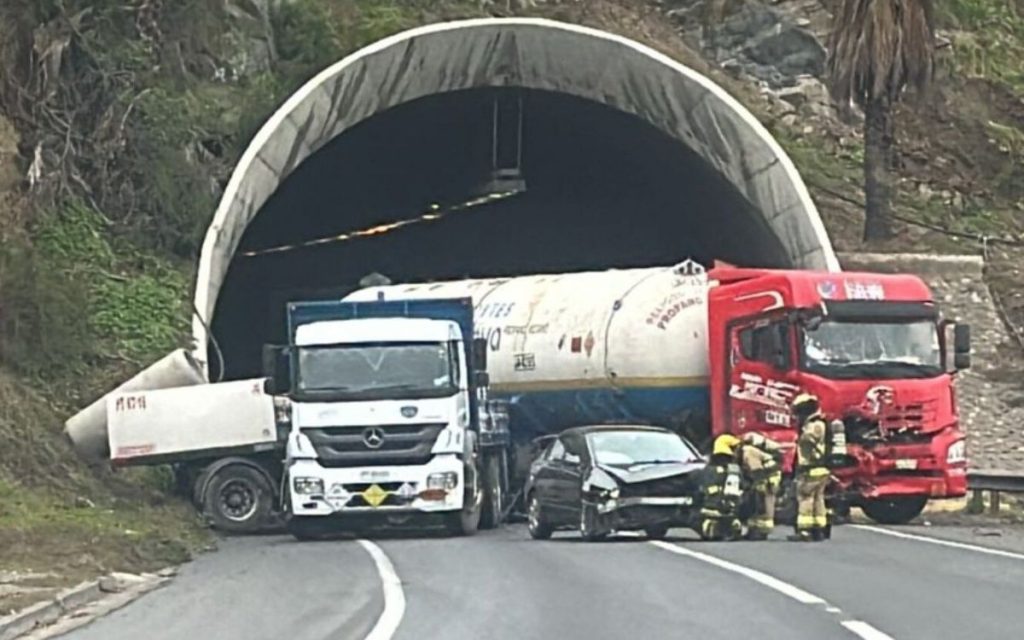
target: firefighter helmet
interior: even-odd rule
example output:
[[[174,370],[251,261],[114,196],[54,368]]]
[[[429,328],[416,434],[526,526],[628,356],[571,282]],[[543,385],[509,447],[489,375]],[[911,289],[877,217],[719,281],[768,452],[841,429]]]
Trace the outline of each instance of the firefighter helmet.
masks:
[[[792,402],[792,409],[797,410],[804,408],[810,408],[812,412],[817,410],[820,406],[818,398],[814,395],[809,393],[802,393],[797,395]]]
[[[741,443],[740,439],[733,435],[729,434],[722,434],[714,441],[713,450],[713,455],[726,455],[730,456],[734,454],[737,448]]]

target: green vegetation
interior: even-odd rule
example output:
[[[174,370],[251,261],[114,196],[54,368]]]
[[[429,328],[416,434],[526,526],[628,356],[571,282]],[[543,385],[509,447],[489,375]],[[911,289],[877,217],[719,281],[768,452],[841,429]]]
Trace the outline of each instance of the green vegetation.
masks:
[[[941,0],[938,4],[940,24],[956,31],[953,41],[954,61],[957,70],[965,76],[989,79],[1005,83],[1019,93],[1024,93],[1024,20],[1013,0]]]

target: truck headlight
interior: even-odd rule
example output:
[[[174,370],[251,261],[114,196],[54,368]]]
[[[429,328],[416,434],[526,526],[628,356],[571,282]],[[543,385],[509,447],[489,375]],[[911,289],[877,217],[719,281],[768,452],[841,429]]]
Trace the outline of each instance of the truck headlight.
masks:
[[[294,492],[304,495],[316,494],[320,494],[324,493],[324,484],[322,479],[313,477],[294,477],[293,482]]]
[[[430,474],[427,478],[427,489],[439,489],[450,490],[455,489],[458,485],[458,474],[454,472],[446,472],[442,473],[436,473]]]
[[[947,453],[947,464],[954,464],[963,463],[967,461],[966,450],[966,440],[962,439],[949,446]]]

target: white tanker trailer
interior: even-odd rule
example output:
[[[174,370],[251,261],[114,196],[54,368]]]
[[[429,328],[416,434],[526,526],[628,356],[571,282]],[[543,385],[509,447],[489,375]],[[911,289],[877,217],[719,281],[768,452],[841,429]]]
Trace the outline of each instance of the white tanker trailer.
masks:
[[[843,419],[849,444],[844,468],[835,469],[837,500],[862,506],[871,518],[884,522],[904,522],[916,516],[930,498],[960,497],[966,494],[964,440],[951,392],[953,371],[969,366],[969,328],[941,320],[927,287],[917,276],[751,269],[720,267],[707,274],[701,266],[688,260],[676,266],[382,286],[362,289],[346,297],[345,301],[472,297],[478,335],[488,341],[491,394],[509,401],[512,436],[519,450],[536,436],[555,433],[574,425],[627,421],[658,424],[678,430],[704,448],[716,434],[757,431],[788,444],[798,435],[788,405],[799,390],[817,394],[829,419]],[[947,330],[954,327],[955,349],[947,349]],[[521,472],[530,461],[521,455],[517,465]],[[792,471],[792,447],[784,465]]]

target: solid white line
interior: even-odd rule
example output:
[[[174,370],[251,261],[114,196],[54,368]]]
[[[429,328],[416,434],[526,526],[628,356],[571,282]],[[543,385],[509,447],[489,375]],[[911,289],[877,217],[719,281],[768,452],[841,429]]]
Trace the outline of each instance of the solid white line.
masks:
[[[366,636],[366,640],[390,640],[400,625],[405,611],[405,598],[400,579],[395,570],[390,560],[381,548],[372,542],[360,539],[358,543],[369,553],[375,564],[382,583],[384,602],[384,609],[370,633]]]
[[[892,637],[884,633],[867,623],[862,621],[850,620],[850,621],[841,621],[841,625],[864,640],[893,640]]]
[[[900,538],[917,541],[966,550],[992,555],[1020,560],[1024,560],[1024,554],[974,545],[970,544],[906,533],[869,525],[850,525],[854,528],[890,536]]]
[[[788,583],[756,570],[746,567],[706,554],[690,550],[674,544],[662,541],[651,541],[651,544],[668,551],[696,559],[744,576],[775,590],[803,604],[826,604],[823,599]]]

